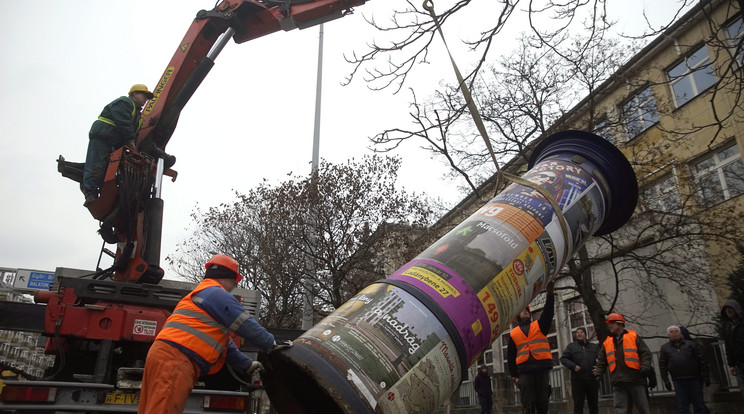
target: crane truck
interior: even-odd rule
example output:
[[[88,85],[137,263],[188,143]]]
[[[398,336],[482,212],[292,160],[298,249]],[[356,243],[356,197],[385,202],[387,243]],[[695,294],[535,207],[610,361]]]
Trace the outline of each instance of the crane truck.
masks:
[[[238,44],[278,31],[308,28],[352,13],[353,7],[362,5],[368,0],[222,0],[213,9],[199,11],[153,90],[153,96],[142,110],[142,125],[136,138],[136,148],[121,147],[110,154],[100,196],[86,206],[94,219],[100,222],[99,232],[105,243],[99,255],[99,265],[94,273],[59,267],[49,290],[35,292],[35,303],[0,302],[0,330],[22,330],[39,333],[44,340],[45,353],[54,356],[54,366],[48,368],[41,377],[19,372],[34,381],[4,380],[0,400],[0,412],[136,412],[142,366],[150,345],[179,300],[190,291],[190,286],[164,279],[165,272],[160,264],[163,206],[161,191],[164,176],[176,180],[175,158],[166,152],[166,147],[175,130],[180,113],[213,66],[217,56],[231,39]],[[258,385],[226,372],[207,378],[194,390],[187,404],[187,412],[250,412],[250,393]],[[70,162],[59,156],[57,167],[62,176],[81,183],[84,163]],[[244,290],[236,295],[254,314],[260,302],[257,292]],[[103,254],[110,256],[113,264],[102,270],[100,265]],[[273,330],[278,340],[291,339],[292,333]],[[251,348],[236,339],[240,349],[249,352]],[[115,252],[106,248],[106,244],[116,244]]]

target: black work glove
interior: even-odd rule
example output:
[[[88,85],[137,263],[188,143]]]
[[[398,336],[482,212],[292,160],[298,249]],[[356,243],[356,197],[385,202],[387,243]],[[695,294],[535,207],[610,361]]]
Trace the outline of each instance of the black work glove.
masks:
[[[648,387],[652,389],[657,387],[657,379],[655,373],[652,371],[645,373],[646,377],[647,375],[648,383]]]
[[[293,342],[290,340],[286,340],[282,341],[279,341],[278,344],[275,340],[272,349],[272,351],[276,350],[280,350],[289,348],[293,346]]]
[[[704,382],[705,387],[711,386],[710,385],[711,383],[710,378],[706,378],[705,377]]]
[[[672,385],[671,383],[667,378],[664,382],[665,387],[667,391],[672,391]]]

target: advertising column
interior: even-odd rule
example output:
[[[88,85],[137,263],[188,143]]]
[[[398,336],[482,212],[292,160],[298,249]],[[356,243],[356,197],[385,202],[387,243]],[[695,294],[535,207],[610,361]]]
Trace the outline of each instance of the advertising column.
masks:
[[[389,277],[367,287],[300,337],[289,351],[270,353],[264,383],[272,401],[287,412],[374,413],[396,414],[433,412],[457,389],[467,370],[505,329],[514,318],[558,272],[575,251],[594,235],[606,234],[620,228],[632,215],[637,199],[637,184],[632,168],[620,151],[602,138],[582,131],[567,131],[549,137],[535,148],[527,172],[459,225]],[[285,384],[289,377],[297,386]]]

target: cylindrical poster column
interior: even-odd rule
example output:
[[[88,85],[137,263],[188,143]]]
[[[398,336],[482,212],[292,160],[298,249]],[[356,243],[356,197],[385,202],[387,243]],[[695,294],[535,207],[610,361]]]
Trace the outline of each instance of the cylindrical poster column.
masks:
[[[264,385],[274,406],[282,413],[376,413],[393,414],[433,412],[457,389],[468,368],[509,325],[514,318],[558,272],[572,254],[592,236],[609,233],[624,225],[633,213],[637,200],[637,183],[631,166],[619,150],[597,135],[579,131],[567,131],[550,136],[536,147],[523,179],[540,186],[553,196],[565,219],[563,227],[548,200],[531,186],[513,183],[462,223],[388,278],[371,284],[296,340],[293,348],[269,354],[265,361],[269,368],[264,376]]]

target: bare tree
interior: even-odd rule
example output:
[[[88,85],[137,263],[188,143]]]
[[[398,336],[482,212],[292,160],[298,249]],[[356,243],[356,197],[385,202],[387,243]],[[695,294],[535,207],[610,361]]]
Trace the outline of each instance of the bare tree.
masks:
[[[473,96],[477,102],[497,159],[501,162],[517,157],[526,157],[528,144],[548,131],[551,125],[563,116],[585,96],[589,95],[616,71],[627,58],[631,48],[619,46],[617,41],[604,39],[598,35],[593,38],[579,36],[565,41],[560,49],[541,46],[538,37],[523,35],[513,52],[505,56],[496,64],[488,66],[487,70],[472,87]],[[491,158],[475,125],[457,85],[449,85],[438,91],[425,103],[412,102],[411,118],[413,127],[409,129],[397,128],[386,130],[371,138],[376,150],[383,152],[393,150],[407,140],[424,141],[423,148],[437,156],[444,158],[451,167],[452,172],[465,178],[471,190],[491,176],[495,170]]]
[[[233,202],[193,213],[197,228],[192,236],[179,245],[179,254],[166,258],[180,276],[199,280],[203,274],[202,265],[211,254],[219,252],[236,257],[245,276],[243,286],[260,291],[263,296],[262,321],[271,327],[299,328],[303,297],[303,281],[311,281],[315,315],[322,316],[329,313],[371,282],[386,277],[392,266],[398,266],[415,253],[410,247],[415,235],[424,232],[438,205],[422,195],[408,193],[395,187],[400,158],[366,156],[361,160],[339,164],[321,163],[315,175],[304,177],[294,177],[275,186],[264,183],[244,194],[237,193]]]
[[[377,32],[374,40],[370,41],[363,51],[355,51],[345,59],[354,66],[347,78],[348,83],[360,74],[372,89],[390,88],[399,92],[418,64],[428,62],[430,49],[437,35],[437,21],[446,32],[450,28],[466,26],[472,33],[460,41],[477,56],[465,77],[472,85],[480,70],[500,49],[494,45],[514,41],[505,33],[510,25],[528,28],[531,36],[535,38],[539,47],[557,48],[571,33],[582,32],[593,38],[607,30],[613,21],[613,16],[607,14],[607,0],[573,0],[562,2],[547,0],[492,0],[486,1],[464,0],[426,0],[422,2],[407,0],[394,2],[390,17],[386,19],[365,15],[365,19]],[[641,39],[662,33],[684,11],[694,4],[695,0],[680,0],[669,6],[673,9],[670,20],[653,27],[642,9],[637,10],[636,21],[646,21],[646,29],[641,33],[625,34],[630,38]],[[477,17],[493,16],[486,20]]]
[[[718,75],[710,90],[709,104],[713,117],[709,122],[683,119],[658,123],[654,128],[661,132],[653,144],[643,140],[624,143],[638,116],[642,118],[649,114],[612,113],[607,107],[598,107],[605,91],[621,87],[633,91],[667,84],[668,80],[650,76],[648,72],[664,73],[668,68],[643,65],[638,69],[626,63],[638,47],[609,38],[606,14],[599,10],[586,26],[587,34],[569,38],[567,25],[558,24],[553,30],[536,30],[523,36],[517,48],[494,65],[485,64],[485,57],[477,66],[483,72],[468,78],[498,160],[527,160],[531,141],[556,130],[568,128],[590,130],[611,139],[619,140],[640,177],[659,177],[658,171],[675,171],[677,180],[685,184],[673,203],[652,192],[642,190],[639,214],[622,230],[595,240],[576,253],[567,266],[565,275],[571,278],[589,312],[601,339],[607,334],[604,322],[607,313],[618,310],[624,292],[638,292],[638,306],[627,315],[631,321],[654,326],[651,320],[661,312],[671,312],[689,325],[710,319],[712,275],[718,261],[725,262],[738,246],[737,229],[731,222],[741,222],[742,213],[707,211],[698,198],[701,183],[687,173],[687,160],[693,152],[689,137],[705,132],[713,143],[728,124],[735,122],[741,111],[741,39],[726,33],[726,26],[712,18],[711,7],[726,3],[704,2],[697,8],[715,35],[704,43],[718,56],[694,70],[703,71],[716,69]],[[384,131],[372,138],[379,151],[393,150],[407,141],[423,143],[424,148],[446,160],[454,174],[462,175],[473,190],[492,176],[494,170],[490,155],[470,120],[466,104],[460,96],[459,85],[450,84],[421,103],[413,92],[410,129],[401,127]],[[575,20],[577,8],[584,4],[602,6],[603,2],[567,2],[562,8],[552,3],[543,8],[530,6],[530,12],[546,13],[551,9],[567,22]],[[653,109],[681,118],[673,102],[660,101]],[[720,257],[709,256],[711,243],[719,246]],[[676,41],[682,51],[696,46]],[[657,35],[670,27],[666,25],[649,32]],[[640,182],[645,189],[654,184],[649,180]],[[683,310],[672,298],[687,303]],[[392,72],[386,75],[400,78],[399,74]],[[734,179],[744,183],[744,176]],[[633,108],[636,112],[649,108]]]

